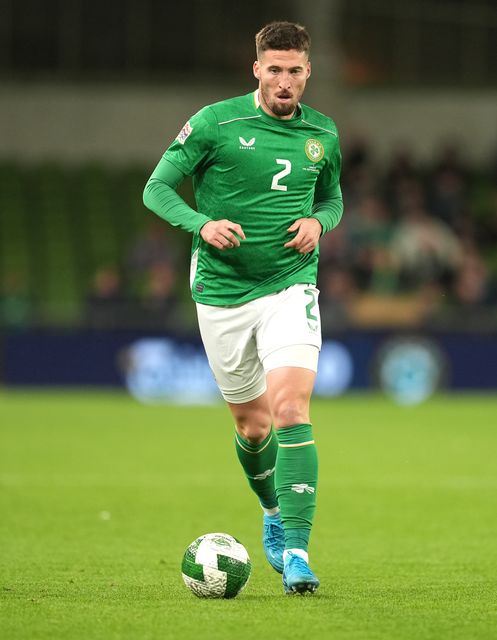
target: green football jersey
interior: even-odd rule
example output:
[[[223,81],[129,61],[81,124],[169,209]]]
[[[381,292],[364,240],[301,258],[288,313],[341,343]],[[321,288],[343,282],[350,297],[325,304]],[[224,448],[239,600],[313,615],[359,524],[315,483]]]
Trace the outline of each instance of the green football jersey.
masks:
[[[339,217],[332,224],[327,217],[319,215],[319,202],[338,194],[341,161],[337,131],[334,121],[305,105],[300,105],[296,116],[288,121],[271,117],[260,107],[257,92],[227,100],[203,108],[189,120],[163,156],[184,174],[192,176],[198,211],[214,220],[228,219],[241,225],[246,237],[238,248],[219,250],[203,241],[199,233],[194,234],[192,249],[192,297],[199,303],[220,306],[241,304],[298,283],[316,283],[319,247],[305,256],[283,245],[294,237],[287,230],[298,218],[313,216],[320,220],[324,233],[338,223]]]

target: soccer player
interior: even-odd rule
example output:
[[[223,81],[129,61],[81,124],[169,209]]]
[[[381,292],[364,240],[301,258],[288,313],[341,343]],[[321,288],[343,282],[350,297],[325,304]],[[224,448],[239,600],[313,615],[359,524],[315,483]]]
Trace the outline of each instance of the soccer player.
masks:
[[[282,573],[285,593],[314,592],[320,582],[309,566],[308,543],[315,510],[318,464],[309,410],[321,344],[320,321],[316,283],[320,237],[339,223],[343,209],[339,180],[341,159],[335,122],[300,101],[312,69],[309,60],[310,37],[303,25],[273,21],[256,34],[257,59],[252,68],[259,85],[254,92],[207,106],[190,118],[161,159],[144,189],[144,204],[169,223],[192,233],[191,290],[196,305],[201,335],[213,374],[235,421],[235,448],[244,472],[263,509],[263,544],[267,559],[276,571]],[[191,209],[175,191],[185,176],[192,176],[198,211]]]

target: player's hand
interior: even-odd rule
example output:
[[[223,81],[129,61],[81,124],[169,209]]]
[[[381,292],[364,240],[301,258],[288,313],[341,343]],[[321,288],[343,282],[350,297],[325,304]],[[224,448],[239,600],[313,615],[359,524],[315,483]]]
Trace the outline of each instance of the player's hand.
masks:
[[[287,230],[290,233],[296,233],[295,237],[284,245],[285,247],[294,249],[301,254],[307,254],[314,250],[318,244],[322,233],[322,224],[315,218],[300,218],[293,223]]]
[[[209,221],[200,229],[200,234],[204,241],[209,244],[220,250],[230,249],[240,246],[240,239],[245,239],[245,235],[241,226],[226,219],[216,221]]]

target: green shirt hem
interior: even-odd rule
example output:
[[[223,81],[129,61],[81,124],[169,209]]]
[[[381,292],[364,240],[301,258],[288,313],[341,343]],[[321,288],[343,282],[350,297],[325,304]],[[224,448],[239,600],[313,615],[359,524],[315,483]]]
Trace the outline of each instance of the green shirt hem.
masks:
[[[204,295],[192,290],[192,298],[196,303],[214,306],[229,307],[238,306],[268,295],[276,293],[296,284],[307,284],[316,285],[316,278],[307,276],[304,274],[296,274],[288,278],[279,282],[275,282],[262,288],[250,291],[233,301],[228,302],[225,296],[222,298],[215,296]]]

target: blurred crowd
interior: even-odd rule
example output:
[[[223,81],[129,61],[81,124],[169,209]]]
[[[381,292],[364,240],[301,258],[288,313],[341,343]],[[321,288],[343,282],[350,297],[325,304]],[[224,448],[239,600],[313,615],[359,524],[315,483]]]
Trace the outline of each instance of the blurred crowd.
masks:
[[[340,226],[322,238],[319,279],[321,313],[324,332],[330,332],[353,328],[385,328],[390,327],[460,329],[494,331],[497,324],[497,160],[477,169],[466,164],[462,150],[452,146],[444,147],[430,164],[417,162],[409,149],[400,149],[385,163],[379,163],[364,140],[356,140],[344,150],[342,183],[345,211]],[[144,209],[142,231],[125,250],[123,264],[103,265],[95,272],[82,305],[79,326],[97,329],[117,329],[126,328],[178,332],[191,330],[195,325],[194,310],[188,291],[188,263],[190,238]],[[0,299],[0,325],[21,326],[29,323],[29,304],[16,277],[5,280]]]
[[[180,286],[184,284],[178,274],[187,270],[187,258],[174,241],[169,227],[165,222],[150,212],[144,211],[144,230],[130,246],[124,264],[100,267],[94,275],[93,284],[86,301],[84,323],[91,328],[103,329],[122,328],[157,330],[176,332],[180,331],[187,325],[190,314]]]
[[[455,145],[443,148],[430,166],[418,164],[408,149],[399,149],[384,167],[379,169],[366,142],[358,140],[345,152],[342,185],[345,211],[341,224],[321,241],[320,301],[324,328],[331,330],[353,326],[364,327],[394,326],[486,329],[491,330],[496,327],[497,279],[497,163],[479,170],[471,169],[465,162],[461,151]]]

